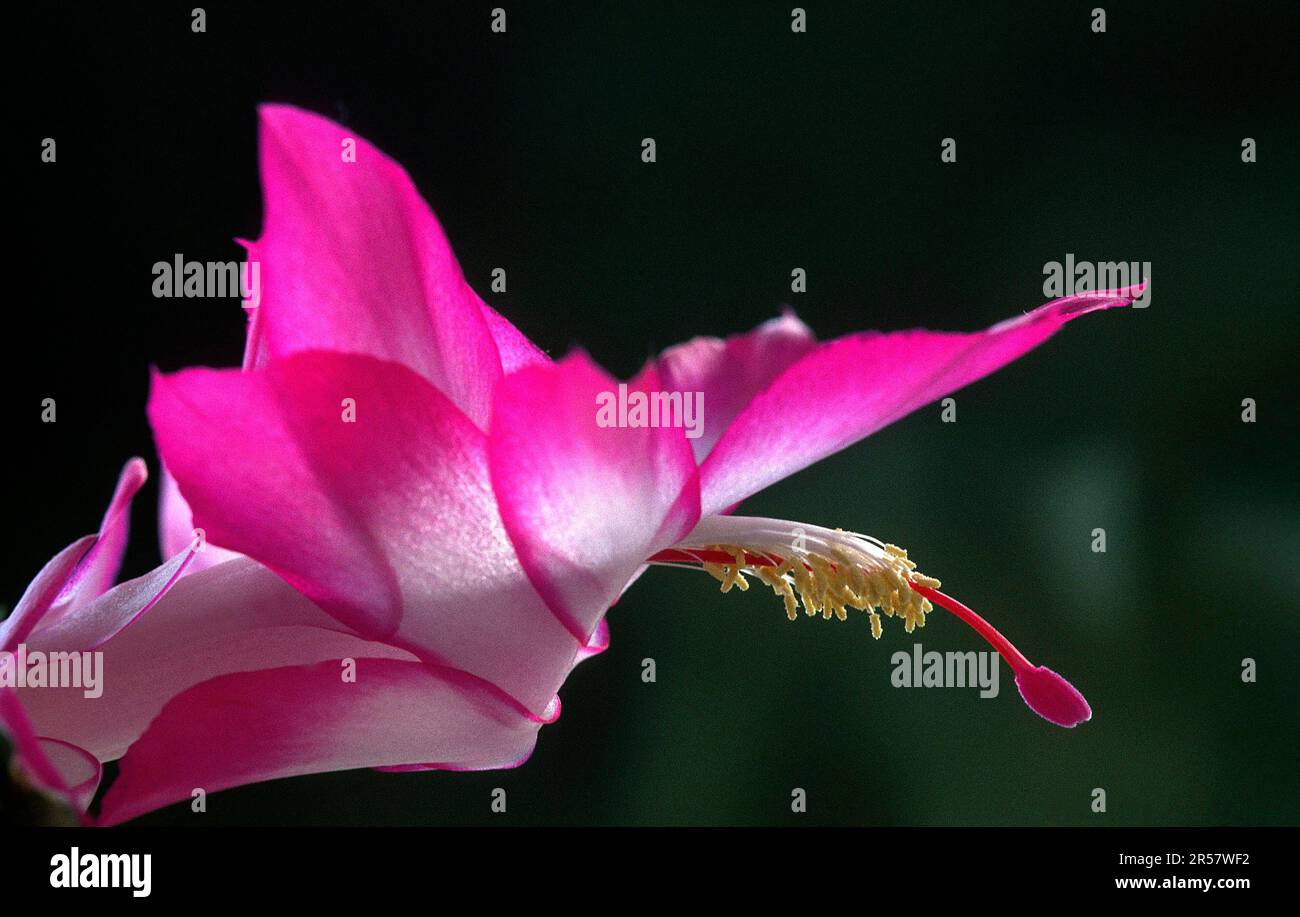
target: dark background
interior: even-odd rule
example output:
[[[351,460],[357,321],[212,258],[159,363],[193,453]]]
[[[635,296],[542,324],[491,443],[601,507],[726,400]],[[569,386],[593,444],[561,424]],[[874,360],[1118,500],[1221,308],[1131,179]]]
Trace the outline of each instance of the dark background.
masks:
[[[1072,252],[1080,259],[1152,261],[1151,309],[1088,316],[1032,354],[957,396],[958,422],[943,424],[935,405],[747,502],[745,511],[868,532],[904,546],[1035,659],[1066,673],[1086,693],[1095,719],[1072,732],[1051,727],[1022,707],[1006,668],[997,700],[980,700],[974,691],[898,690],[889,686],[890,654],[915,642],[891,626],[879,644],[864,627],[788,622],[777,601],[757,593],[721,596],[702,577],[652,569],[611,613],[611,649],[581,666],[563,688],[564,713],[521,770],[485,774],[387,774],[359,770],[227,790],[205,816],[180,805],[142,819],[145,824],[1296,824],[1297,667],[1295,4],[1106,3],[1108,32],[1090,31],[1090,8],[1101,3],[808,3],[807,34],[789,28],[791,4],[343,4],[272,10],[207,2],[207,34],[190,33],[190,3],[8,13],[10,42],[24,53],[6,96],[17,119],[11,212],[19,259],[6,324],[5,550],[0,557],[0,603],[9,609],[46,559],[77,536],[95,530],[118,469],[134,453],[148,459],[155,480],[137,500],[124,577],[156,564],[156,457],[144,415],[149,364],[237,364],[244,317],[235,300],[154,300],[151,264],[181,251],[190,260],[232,260],[261,229],[254,105],[288,101],[342,120],[405,165],[443,222],[471,285],[555,356],[581,343],[609,370],[626,377],[657,349],[696,334],[729,334],[757,325],[787,302],[824,338],[864,328],[979,328],[1042,303],[1042,265]],[[942,611],[918,637],[927,649],[983,649]],[[509,32],[488,30],[492,5],[506,5]],[[490,815],[489,793],[508,788],[508,815]],[[489,271],[509,270],[509,294],[491,294]],[[40,399],[58,399],[58,423],[40,423]],[[58,140],[58,163],[39,162],[40,139]],[[658,140],[658,163],[640,162],[640,138]],[[792,787],[809,792],[807,815],[789,811]],[[958,163],[939,163],[939,141],[954,136]],[[1258,423],[1241,423],[1241,399],[1258,400]],[[1256,138],[1258,162],[1240,162],[1242,137]],[[791,294],[789,274],[808,270],[808,293]],[[1258,660],[1258,684],[1240,679],[1243,657]],[[658,683],[640,681],[640,660],[657,660]],[[1109,811],[1089,810],[1093,787],[1105,787]],[[1106,554],[1089,550],[1093,527],[1109,534]]]

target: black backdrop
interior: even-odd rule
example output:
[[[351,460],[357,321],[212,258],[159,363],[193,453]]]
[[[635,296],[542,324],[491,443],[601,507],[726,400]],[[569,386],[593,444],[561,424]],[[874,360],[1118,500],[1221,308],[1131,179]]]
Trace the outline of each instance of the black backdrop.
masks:
[[[13,263],[5,348],[7,456],[0,599],[8,608],[52,553],[95,526],[123,460],[140,453],[158,470],[144,413],[149,368],[238,363],[244,318],[233,300],[156,300],[150,266],[179,252],[199,261],[238,258],[232,238],[260,232],[254,105],[289,101],[340,119],[404,163],[438,214],[475,289],[555,356],[578,343],[622,377],[656,349],[694,334],[743,331],[791,303],[822,337],[864,328],[981,327],[1040,303],[1043,263],[1065,257],[1153,262],[1152,308],[1084,319],[1041,350],[960,396],[960,423],[946,426],[930,408],[750,502],[748,511],[858,529],[901,540],[983,611],[1083,686],[1099,715],[1075,734],[1055,732],[1023,710],[1007,682],[996,707],[959,692],[906,692],[888,688],[890,643],[784,617],[765,599],[716,596],[696,579],[655,570],[612,612],[613,647],[565,685],[563,720],[544,730],[532,762],[509,774],[334,774],[230,791],[213,799],[207,823],[483,823],[490,787],[510,787],[512,823],[762,823],[790,821],[789,787],[810,789],[809,822],[886,824],[1091,823],[1090,788],[1110,787],[1110,824],[1295,823],[1294,746],[1296,602],[1295,377],[1296,242],[1295,4],[1107,3],[1107,33],[1090,31],[1089,4],[809,3],[807,35],[791,34],[788,3],[510,3],[506,35],[489,32],[490,4],[334,4],[312,9],[206,3],[207,33],[190,32],[190,4],[53,6],[10,13],[11,62]],[[157,563],[154,486],[138,498],[125,576]],[[509,293],[491,295],[487,276],[498,264],[509,268]],[[1243,687],[1237,673],[1245,655],[1259,660],[1260,683]],[[1112,533],[1107,556],[1087,551],[1094,524]],[[939,163],[940,138],[958,139],[958,163]],[[182,806],[145,821],[184,824],[195,818]],[[808,269],[808,293],[789,293],[791,267]],[[658,659],[659,684],[640,683],[644,656]],[[658,163],[639,161],[641,137],[657,138]],[[1242,398],[1258,400],[1259,423],[1240,423]],[[43,137],[58,140],[57,164],[38,161]],[[978,648],[947,620],[946,646]],[[57,398],[58,423],[39,422],[44,397]],[[1258,141],[1259,162],[1240,161],[1242,137]]]

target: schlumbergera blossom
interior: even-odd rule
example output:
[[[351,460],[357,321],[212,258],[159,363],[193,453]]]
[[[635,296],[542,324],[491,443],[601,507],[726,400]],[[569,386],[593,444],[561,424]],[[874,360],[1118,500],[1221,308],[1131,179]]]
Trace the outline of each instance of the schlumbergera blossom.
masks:
[[[3,646],[105,651],[103,697],[39,688],[0,690],[0,708],[29,776],[85,807],[103,761],[121,758],[120,775],[104,796],[100,820],[111,824],[192,795],[256,781],[336,769],[484,769],[516,766],[530,755],[540,726],[559,715],[558,691],[573,666],[608,645],[604,613],[648,565],[703,567],[728,589],[766,583],[793,621],[803,613],[844,620],[862,611],[866,632],[880,638],[883,617],[897,617],[909,633],[939,604],[970,625],[1003,655],[1028,706],[1053,723],[1071,727],[1091,716],[1085,699],[1059,675],[1032,663],[973,611],[951,598],[899,548],[871,537],[802,522],[746,517],[732,512],[744,498],[1020,357],[1080,314],[1130,304],[1142,287],[1070,296],[978,332],[865,332],[822,343],[791,312],[731,339],[697,338],[653,358],[627,386],[630,393],[703,392],[704,426],[689,438],[680,426],[610,426],[597,423],[597,404],[620,384],[580,351],[555,363],[469,288],[438,223],[400,166],[360,139],[354,161],[339,154],[350,134],[323,118],[285,106],[261,109],[260,161],[265,203],[264,235],[248,247],[264,279],[241,370],[192,369],[154,377],[148,412],[165,466],[161,523],[166,565],[108,592],[124,537],[123,507],[143,479],[143,465],[129,465],[99,537],[75,542],[44,569],[2,631]]]

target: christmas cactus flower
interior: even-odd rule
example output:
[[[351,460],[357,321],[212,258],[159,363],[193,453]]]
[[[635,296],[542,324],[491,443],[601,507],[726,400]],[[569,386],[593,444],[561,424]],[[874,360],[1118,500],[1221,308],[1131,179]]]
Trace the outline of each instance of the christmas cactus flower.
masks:
[[[792,621],[802,613],[843,620],[860,611],[872,636],[881,637],[883,617],[898,618],[909,633],[939,604],[973,627],[1008,661],[1027,705],[1056,725],[1074,726],[1092,715],[1083,696],[1053,671],[1033,664],[975,612],[943,593],[901,548],[870,537],[802,522],[745,517],[732,512],[746,498],[1036,348],[1077,315],[1132,303],[1142,287],[1068,296],[979,332],[865,332],[822,343],[791,313],[729,339],[697,338],[663,353],[623,386],[580,351],[554,362],[469,289],[440,226],[399,165],[329,120],[292,108],[270,105],[260,110],[265,229],[248,253],[261,263],[262,297],[251,315],[243,368],[155,374],[148,410],[164,465],[163,541],[182,555],[198,530],[217,554],[198,562],[123,633],[161,621],[142,646],[199,635],[133,722],[90,755],[124,754],[120,776],[105,796],[103,817],[116,822],[203,790],[345,767],[476,769],[515,766],[531,752],[538,728],[559,714],[558,690],[575,664],[607,646],[606,611],[648,565],[703,567],[728,591],[757,581],[774,590]],[[87,715],[70,708],[32,717],[34,732],[77,745],[61,720]],[[704,409],[693,428],[658,419],[695,392]],[[97,601],[122,607],[127,583]],[[212,661],[203,641],[227,655]],[[355,157],[339,155],[355,139]]]

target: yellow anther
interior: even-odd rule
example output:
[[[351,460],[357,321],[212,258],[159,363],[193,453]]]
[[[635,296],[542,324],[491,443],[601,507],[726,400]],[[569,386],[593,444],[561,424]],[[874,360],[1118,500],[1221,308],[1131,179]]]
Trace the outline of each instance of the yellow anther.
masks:
[[[743,571],[745,567],[745,558],[743,550],[738,549],[733,552],[734,564],[731,568],[733,572],[733,583],[742,591],[747,591],[749,587],[748,582],[745,577]]]
[[[867,613],[873,638],[880,639],[883,630],[881,614],[901,618],[907,634],[923,625],[932,608],[930,602],[910,587],[910,583],[937,589],[940,581],[915,571],[917,565],[908,558],[906,550],[892,544],[880,545],[855,536],[844,535],[844,544],[821,544],[820,551],[812,549],[797,553],[776,549],[771,545],[713,544],[690,549],[729,556],[731,563],[703,562],[702,567],[721,584],[721,592],[729,592],[733,586],[748,590],[747,574],[755,576],[781,598],[788,618],[796,621],[800,604],[807,615],[848,620],[848,607]],[[771,560],[776,563],[749,563],[747,555]]]

